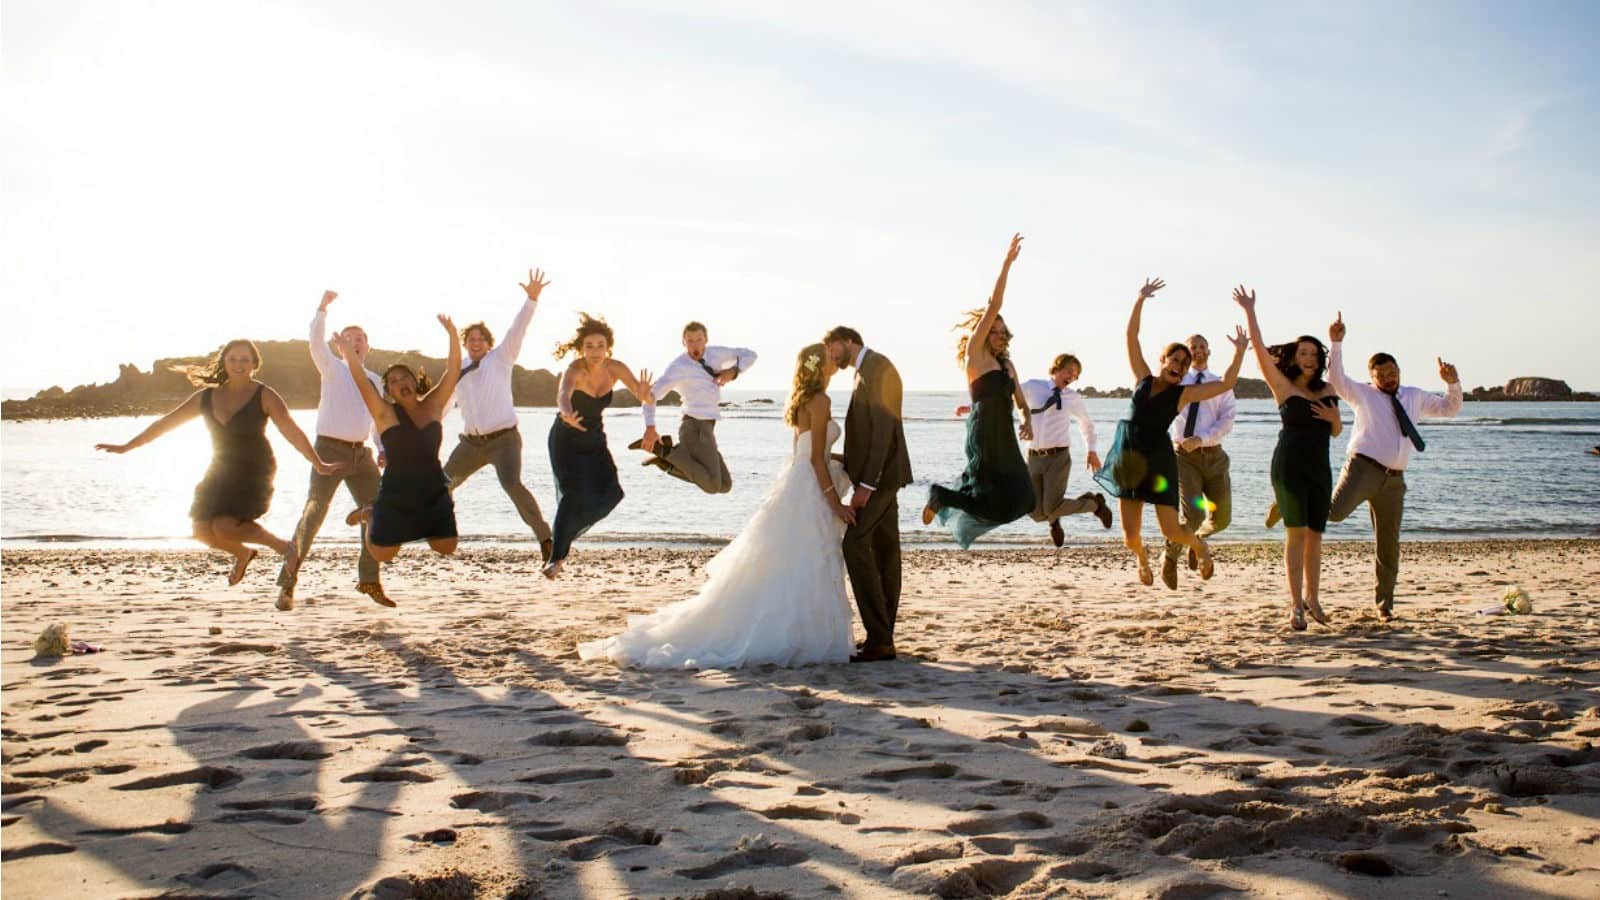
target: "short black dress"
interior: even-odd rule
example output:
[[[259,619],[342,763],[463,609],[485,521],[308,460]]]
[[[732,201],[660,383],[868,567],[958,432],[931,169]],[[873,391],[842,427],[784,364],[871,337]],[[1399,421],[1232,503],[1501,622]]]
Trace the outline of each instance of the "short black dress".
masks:
[[[1128,416],[1118,423],[1113,442],[1102,467],[1093,477],[1110,492],[1120,498],[1173,507],[1179,507],[1179,492],[1177,459],[1169,429],[1178,412],[1183,385],[1171,385],[1156,396],[1150,396],[1155,377],[1147,376],[1140,380],[1131,398]]]
[[[599,398],[575,389],[571,400],[573,411],[580,419],[584,429],[580,431],[568,425],[558,416],[552,426],[548,438],[548,451],[556,484],[557,509],[552,528],[552,562],[566,559],[573,542],[595,524],[605,518],[621,501],[624,495],[604,431],[603,412],[611,403],[614,394],[609,391]]]
[[[372,545],[396,546],[412,541],[458,537],[453,502],[439,456],[442,439],[442,424],[437,420],[418,429],[401,406],[391,403],[398,422],[384,431],[381,438],[387,464],[381,478],[378,497],[374,504],[367,537]]]
[[[195,490],[190,512],[191,520],[204,521],[219,517],[231,517],[250,522],[266,514],[273,492],[275,458],[265,433],[267,417],[261,401],[264,385],[258,384],[255,393],[226,423],[218,423],[213,412],[213,396],[216,388],[205,388],[200,399],[201,412],[211,436],[214,455],[209,468]]]
[[[1312,400],[1295,394],[1279,406],[1281,428],[1271,462],[1271,479],[1276,501],[1286,527],[1306,527],[1320,533],[1325,531],[1331,502],[1332,480],[1329,456],[1332,424],[1317,418],[1312,411]],[[1338,399],[1330,395],[1318,401],[1323,405],[1337,408]]]
[[[1036,504],[1033,485],[1016,433],[1012,407],[1015,384],[1006,368],[988,371],[969,385],[972,406],[967,422],[965,451],[967,464],[956,489],[935,485],[930,488],[930,502],[937,510],[938,523],[949,527],[958,545],[967,549],[980,535],[1030,513]]]

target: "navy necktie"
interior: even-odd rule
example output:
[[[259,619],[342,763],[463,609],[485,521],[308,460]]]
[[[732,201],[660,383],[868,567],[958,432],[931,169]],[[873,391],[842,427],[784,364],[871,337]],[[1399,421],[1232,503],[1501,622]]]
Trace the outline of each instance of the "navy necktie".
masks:
[[[710,376],[715,380],[718,376],[718,372],[714,369],[702,358],[698,362],[701,368]]]
[[[1063,409],[1062,388],[1058,387],[1053,389],[1050,396],[1040,408],[1031,410],[1031,414],[1038,414],[1053,406],[1058,410]]]
[[[1423,452],[1425,448],[1425,442],[1414,426],[1399,400],[1397,394],[1389,394],[1389,396],[1403,436],[1407,437],[1418,452]]]
[[[1184,438],[1193,437],[1196,427],[1199,409],[1199,401],[1190,404],[1183,433]],[[1204,377],[1203,373],[1197,373],[1194,385],[1202,384]]]
[[[481,363],[481,359],[471,361],[469,364],[463,367],[460,373],[460,377],[464,377],[478,368]]]

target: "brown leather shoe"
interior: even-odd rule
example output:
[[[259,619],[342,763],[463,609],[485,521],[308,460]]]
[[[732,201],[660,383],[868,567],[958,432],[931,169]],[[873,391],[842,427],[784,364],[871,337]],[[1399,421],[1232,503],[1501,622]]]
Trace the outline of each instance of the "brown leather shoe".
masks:
[[[1193,548],[1189,548],[1187,555],[1187,562],[1188,568],[1192,571],[1197,570],[1199,565],[1198,557],[1196,552]]]
[[[1059,519],[1051,519],[1049,523],[1049,532],[1053,545],[1057,548],[1063,547],[1064,542],[1064,530],[1060,523]]]
[[[371,597],[376,604],[394,609],[397,605],[387,596],[379,582],[360,582],[357,587],[358,592]]]
[[[1096,504],[1096,509],[1092,512],[1100,521],[1104,528],[1108,529],[1112,527],[1113,521],[1112,514],[1103,494],[1096,492],[1092,496]]]
[[[541,541],[539,545],[542,563],[549,563],[553,549],[553,541],[547,538]]]
[[[860,652],[850,657],[850,662],[855,663],[882,661],[888,661],[896,659],[896,652],[893,645],[869,644],[862,648]]]

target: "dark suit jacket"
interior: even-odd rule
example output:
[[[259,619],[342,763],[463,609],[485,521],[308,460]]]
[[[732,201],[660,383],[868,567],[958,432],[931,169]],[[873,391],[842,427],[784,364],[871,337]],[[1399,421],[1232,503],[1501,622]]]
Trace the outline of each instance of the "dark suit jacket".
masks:
[[[896,491],[912,482],[912,472],[902,424],[902,382],[893,364],[884,356],[868,349],[863,357],[846,416],[844,432],[844,468],[854,483],[871,485],[878,490]]]

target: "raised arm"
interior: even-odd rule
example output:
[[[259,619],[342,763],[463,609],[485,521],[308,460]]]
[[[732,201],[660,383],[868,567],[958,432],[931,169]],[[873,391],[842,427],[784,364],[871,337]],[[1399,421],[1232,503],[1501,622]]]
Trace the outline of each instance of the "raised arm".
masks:
[[[811,440],[809,461],[820,490],[835,516],[847,524],[854,524],[856,516],[855,510],[846,504],[839,494],[828,466],[827,445],[827,426],[831,416],[831,400],[825,392],[813,396],[806,403]]]
[[[1136,381],[1146,378],[1151,374],[1141,349],[1140,342],[1141,315],[1144,302],[1166,285],[1161,278],[1147,279],[1136,299],[1128,323],[1126,336],[1128,357],[1131,369]]]
[[[450,317],[441,313],[436,316],[447,335],[448,343],[447,357],[445,370],[438,384],[434,386],[421,401],[437,418],[442,419],[460,378],[461,362],[461,343],[457,329]]]
[[[120,454],[147,444],[200,414],[203,389],[196,391],[178,407],[154,422],[126,444],[96,443],[95,449]]]
[[[272,387],[264,387],[262,393],[262,405],[265,412],[280,432],[301,455],[307,459],[318,473],[325,475],[332,474],[341,467],[324,461],[316,451],[312,443],[297,423],[292,418],[282,397]]]
[[[641,415],[648,434],[655,429],[655,414],[656,410],[651,373],[647,370],[640,370],[636,376],[626,365],[616,360],[610,360],[608,365],[614,378],[621,381],[624,385],[641,403]]]
[[[397,422],[394,412],[366,376],[361,364],[355,359],[348,341],[341,333],[333,338],[333,343],[338,349],[358,390],[374,421],[374,427],[379,435]]]
[[[1179,400],[1180,407],[1189,403],[1203,401],[1223,394],[1233,389],[1236,385],[1249,339],[1242,328],[1236,327],[1236,333],[1228,338],[1235,348],[1234,356],[1228,368],[1220,381],[1185,386]]]
[[[1464,397],[1457,370],[1455,366],[1444,361],[1440,358],[1436,358],[1441,379],[1446,382],[1447,390],[1445,395],[1429,392],[1422,392],[1419,411],[1422,416],[1433,418],[1452,418],[1458,414],[1464,401]]]
[[[719,385],[725,385],[734,380],[754,365],[756,358],[754,351],[744,348],[718,347],[707,347],[706,357],[711,367],[717,371],[716,379]]]
[[[308,339],[309,351],[315,366],[322,377],[327,377],[330,372],[337,372],[340,364],[338,360],[329,348],[326,335],[326,310],[338,296],[336,292],[325,289],[317,311],[310,325]]]
[[[973,366],[975,360],[986,360],[990,358],[987,346],[988,336],[1001,309],[1010,268],[1020,253],[1020,246],[1023,239],[1020,234],[1014,234],[1003,262],[1001,270],[982,316],[974,326],[967,344],[967,358],[969,371]]]
[[[1233,299],[1244,311],[1247,317],[1248,335],[1258,367],[1272,392],[1276,401],[1281,403],[1293,390],[1290,380],[1280,371],[1269,353],[1267,345],[1262,335],[1256,312],[1256,297],[1254,291],[1248,291],[1241,285],[1234,289]]]
[[[1357,402],[1359,392],[1358,385],[1348,379],[1344,371],[1342,360],[1342,342],[1346,333],[1346,327],[1342,320],[1342,310],[1329,328],[1330,348],[1326,376],[1327,382],[1334,390],[1338,396],[1353,404]]]
[[[506,358],[508,364],[514,364],[517,359],[543,289],[549,285],[541,269],[529,270],[529,280],[527,284],[519,283],[525,294],[526,298],[505,334],[500,347]]]

